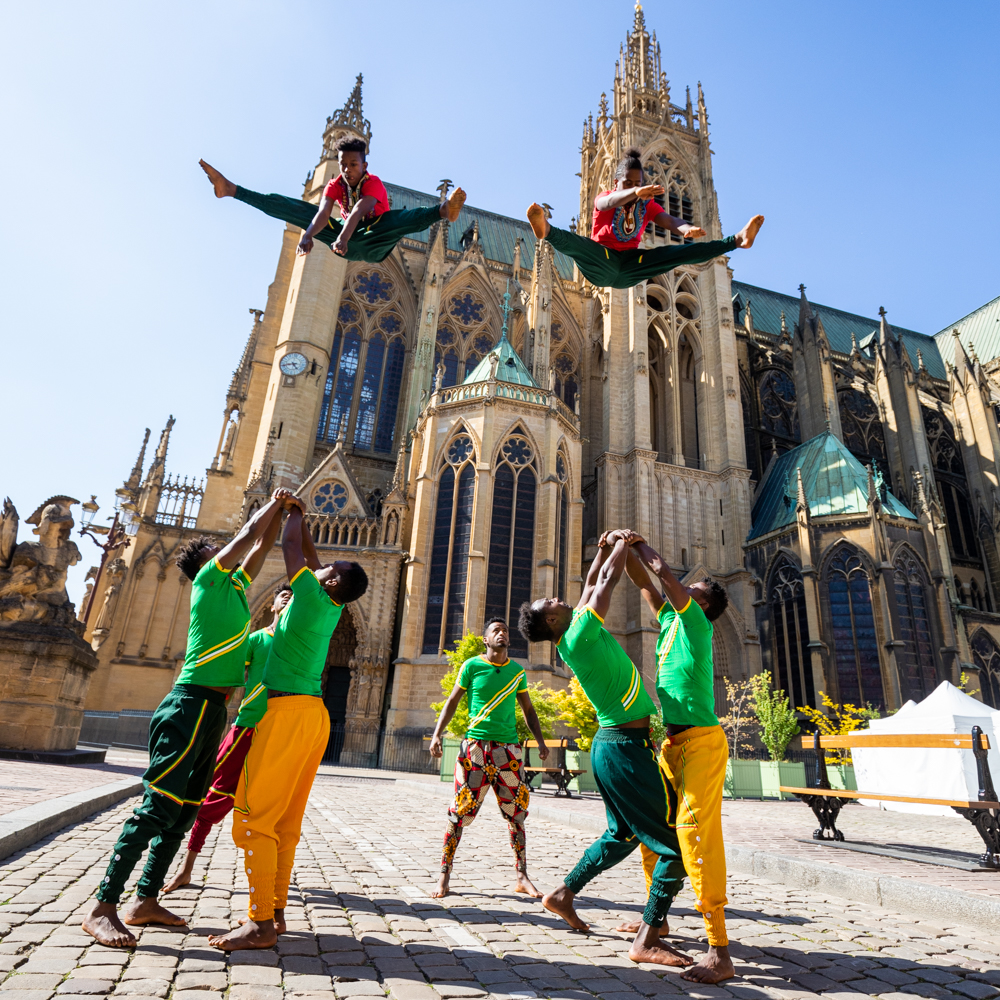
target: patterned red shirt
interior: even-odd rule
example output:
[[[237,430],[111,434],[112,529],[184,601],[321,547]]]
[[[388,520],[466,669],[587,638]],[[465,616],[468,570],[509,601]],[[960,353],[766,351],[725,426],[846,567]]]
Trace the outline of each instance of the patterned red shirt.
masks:
[[[342,219],[346,219],[354,206],[361,197],[370,196],[376,198],[376,204],[372,210],[365,218],[370,219],[381,215],[390,210],[387,192],[381,180],[376,175],[366,174],[356,188],[350,192],[341,174],[329,182],[324,191],[324,196],[339,202]]]
[[[591,238],[603,246],[620,250],[638,248],[647,224],[658,216],[663,209],[654,200],[644,201],[640,199],[628,205],[601,211],[597,207],[595,198],[592,226]],[[611,191],[600,192],[598,198],[602,198],[612,193]]]

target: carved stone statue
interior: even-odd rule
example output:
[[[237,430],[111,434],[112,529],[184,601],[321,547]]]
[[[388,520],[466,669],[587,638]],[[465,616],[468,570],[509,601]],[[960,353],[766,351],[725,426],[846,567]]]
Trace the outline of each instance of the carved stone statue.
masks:
[[[4,505],[0,530],[0,555],[5,558],[0,566],[0,621],[40,622],[83,628],[75,618],[74,609],[66,591],[67,569],[81,560],[79,549],[69,536],[74,523],[70,507],[80,501],[64,496],[54,496],[45,501],[25,522],[36,526],[33,530],[39,541],[23,541],[11,550],[17,531],[17,513],[8,499]]]

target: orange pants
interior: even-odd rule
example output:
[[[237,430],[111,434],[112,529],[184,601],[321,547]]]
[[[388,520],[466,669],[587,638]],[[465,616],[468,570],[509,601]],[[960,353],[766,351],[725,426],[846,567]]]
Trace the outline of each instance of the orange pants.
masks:
[[[720,726],[693,727],[664,741],[659,762],[661,770],[677,793],[676,826],[681,853],[696,901],[696,907],[703,915],[709,945],[722,947],[728,944],[724,913],[726,902],[726,866],[721,811],[729,745]]]
[[[233,835],[236,845],[244,851],[246,872],[250,889],[248,916],[253,921],[273,919],[275,909],[285,908],[297,843],[300,837],[302,821],[313,782],[329,741],[330,723],[327,710],[321,698],[295,695],[269,699],[267,711],[257,728],[241,774],[235,797]]]

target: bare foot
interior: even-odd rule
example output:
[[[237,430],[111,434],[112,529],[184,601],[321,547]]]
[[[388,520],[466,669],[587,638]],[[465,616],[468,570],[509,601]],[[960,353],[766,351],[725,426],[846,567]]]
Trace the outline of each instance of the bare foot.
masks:
[[[753,244],[757,234],[764,222],[764,215],[755,215],[736,236],[737,246],[743,248],[750,248]]]
[[[199,164],[207,175],[212,183],[216,197],[221,198],[235,196],[237,186],[226,178],[217,170],[202,159]]]
[[[515,893],[522,893],[534,898],[541,898],[542,895],[533,884],[525,872],[518,872],[514,888]]]
[[[551,229],[550,225],[545,217],[544,209],[537,203],[533,203],[527,210],[527,217],[531,225],[533,232],[537,238],[542,239],[546,237]]]
[[[736,973],[726,945],[718,947],[710,947],[708,952],[704,958],[691,968],[681,974],[681,978],[689,981],[710,984],[714,984],[733,977]]]
[[[431,893],[431,898],[441,898],[449,894],[450,874],[449,872],[442,872],[437,889]]]
[[[660,938],[661,931],[641,921],[638,931],[629,951],[629,959],[636,963],[651,963],[674,967],[687,967],[695,964],[692,959],[666,944]]]
[[[118,916],[116,905],[109,903],[97,902],[81,923],[82,928],[101,944],[108,947],[132,948],[137,946],[136,938],[132,935],[122,923]]]
[[[283,908],[275,908],[274,915],[274,924],[276,933],[280,936],[286,932],[287,928],[285,918],[285,912]],[[241,926],[249,922],[249,917],[241,917],[238,922]]]
[[[197,852],[187,851],[183,867],[166,885],[162,891],[164,895],[191,883],[192,881],[194,863],[197,857]]]
[[[545,908],[566,920],[573,929],[589,932],[589,925],[579,918],[573,905],[575,894],[562,884],[557,890],[542,897],[542,903]]]
[[[186,919],[175,914],[160,905],[155,897],[138,897],[124,910],[123,917],[124,923],[131,925],[147,925],[151,924],[171,926],[187,926]]]
[[[440,212],[442,218],[446,218],[450,222],[456,221],[467,198],[466,193],[459,186],[451,195],[446,203],[442,204]]]
[[[623,921],[620,925],[614,928],[615,932],[636,934],[638,932],[641,925],[641,921]]]
[[[231,931],[225,935],[213,935],[208,938],[209,945],[224,951],[259,949],[265,949],[275,946],[278,936],[272,919],[259,922],[248,921],[240,927]]]

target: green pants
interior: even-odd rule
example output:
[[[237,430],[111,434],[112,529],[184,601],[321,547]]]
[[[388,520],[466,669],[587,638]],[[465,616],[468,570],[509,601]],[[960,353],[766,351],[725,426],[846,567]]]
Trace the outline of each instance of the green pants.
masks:
[[[378,263],[385,259],[403,236],[422,232],[441,220],[439,205],[427,208],[407,210],[391,210],[367,222],[360,223],[350,238],[345,256],[346,260]],[[262,195],[237,185],[236,198],[272,217],[288,222],[305,230],[316,214],[318,205],[277,194]],[[343,222],[331,216],[326,226],[314,238],[332,247],[343,227]]]
[[[625,860],[641,843],[659,856],[642,919],[651,927],[662,927],[673,900],[682,887],[685,871],[675,827],[670,824],[676,814],[676,797],[670,784],[663,779],[646,729],[610,729],[600,728],[590,750],[594,777],[606,807],[608,829],[588,849],[563,884],[576,894],[597,875]]]
[[[141,803],[126,821],[97,894],[99,901],[118,904],[127,879],[148,845],[149,854],[135,893],[142,897],[157,896],[163,886],[167,872],[184,836],[192,826],[210,785],[220,741],[226,726],[227,714],[224,694],[198,685],[175,685],[160,704],[150,721],[149,742],[150,763],[143,777],[145,792]]]
[[[606,247],[591,239],[552,226],[546,239],[553,247],[570,257],[577,263],[581,272],[590,282],[599,287],[628,288],[685,264],[703,263],[737,248],[734,235],[721,240],[670,246],[618,250]]]

